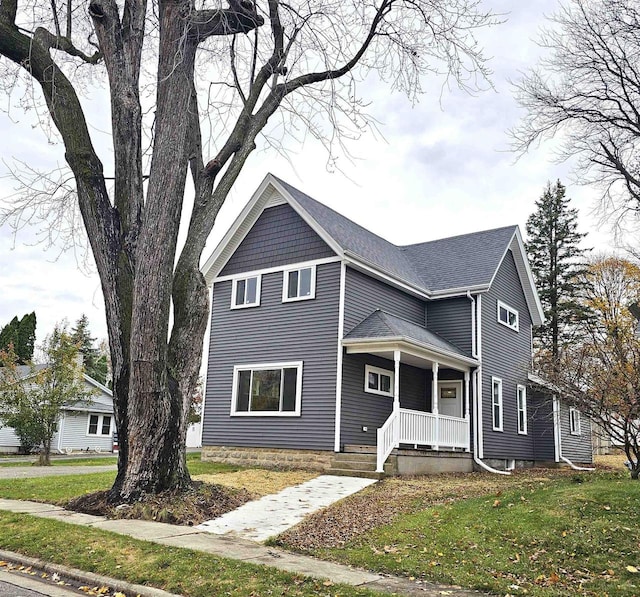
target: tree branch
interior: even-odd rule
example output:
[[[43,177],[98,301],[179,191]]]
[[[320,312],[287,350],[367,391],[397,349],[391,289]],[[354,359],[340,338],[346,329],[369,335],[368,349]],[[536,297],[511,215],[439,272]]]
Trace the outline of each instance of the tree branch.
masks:
[[[213,36],[223,36],[241,33],[247,33],[264,24],[264,18],[257,14],[255,2],[248,0],[229,0],[230,9],[199,10],[192,13],[189,20],[189,37],[198,44]]]

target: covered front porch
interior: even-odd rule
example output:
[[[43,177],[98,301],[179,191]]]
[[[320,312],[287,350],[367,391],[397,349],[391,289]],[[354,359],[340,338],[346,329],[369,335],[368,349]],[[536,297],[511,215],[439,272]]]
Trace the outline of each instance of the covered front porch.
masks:
[[[385,394],[392,400],[391,413],[376,431],[376,471],[382,474],[385,462],[393,450],[399,448],[427,449],[433,451],[460,451],[469,452],[471,448],[470,436],[471,372],[477,361],[440,337],[419,326],[400,320],[406,334],[399,335],[397,318],[382,312],[376,312],[378,318],[383,320],[389,330],[387,337],[362,337],[357,328],[342,341],[346,359],[358,355],[360,364],[366,363],[370,354],[374,363],[388,363],[387,369],[377,366],[364,365],[364,393]],[[403,399],[401,387],[401,370],[423,370],[425,383],[421,400],[416,400],[414,388],[412,400]]]

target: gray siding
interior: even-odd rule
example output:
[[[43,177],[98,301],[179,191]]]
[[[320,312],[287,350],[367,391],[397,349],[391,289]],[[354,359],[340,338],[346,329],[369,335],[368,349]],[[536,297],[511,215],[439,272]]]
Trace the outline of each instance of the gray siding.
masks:
[[[227,275],[334,256],[333,252],[328,246],[296,212],[290,205],[286,204],[265,209],[225,266],[220,275]]]
[[[552,396],[540,391],[528,387],[529,417],[529,427],[533,435],[535,460],[551,462],[555,461],[555,444],[553,418],[553,401]]]
[[[560,400],[561,451],[563,456],[575,463],[593,463],[592,446],[591,421],[581,412],[581,435],[572,435],[570,428],[569,405]]]
[[[427,328],[436,333],[469,354],[471,354],[472,344],[471,301],[465,297],[428,302],[427,310]]]
[[[261,306],[236,310],[230,310],[232,281],[215,283],[213,293],[211,334],[203,430],[203,446],[252,446],[323,450],[332,450],[334,446],[334,435],[340,271],[340,263],[331,263],[317,266],[315,299],[305,301],[282,303],[283,272],[278,272],[262,275]],[[301,417],[230,417],[234,365],[291,361],[303,361]]]
[[[0,427],[0,451],[13,451],[20,446],[20,440],[16,435],[13,428],[7,427]]]
[[[484,458],[496,458],[533,460],[535,456],[533,434],[521,435],[517,433],[517,384],[528,386],[527,374],[531,356],[531,320],[511,251],[508,251],[498,271],[490,290],[482,298],[482,328],[483,406]],[[491,391],[492,375],[502,379],[503,417],[503,432],[492,430]],[[515,331],[499,323],[497,319],[497,300],[500,300],[519,312],[519,331]]]
[[[365,374],[365,366],[370,365],[393,371],[394,362],[372,355],[357,354],[353,355],[345,354],[343,360],[342,412],[341,419],[341,445],[376,445],[377,431],[385,422],[392,412],[393,398],[364,392]],[[402,408],[426,410],[430,375],[429,371],[401,364],[399,385],[400,391],[400,404]],[[362,429],[363,426],[369,428],[365,433]]]
[[[425,302],[402,291],[348,267],[347,266],[346,274],[344,321],[344,331],[345,335],[359,323],[377,309],[379,309],[419,325],[425,326]]]
[[[99,413],[64,411],[62,420],[58,424],[58,430],[54,436],[52,443],[52,451],[69,449],[74,450],[86,450],[87,448],[91,450],[112,451],[112,436],[104,436],[88,435],[88,422],[90,414],[103,415],[107,413]],[[114,424],[112,419],[112,430]]]

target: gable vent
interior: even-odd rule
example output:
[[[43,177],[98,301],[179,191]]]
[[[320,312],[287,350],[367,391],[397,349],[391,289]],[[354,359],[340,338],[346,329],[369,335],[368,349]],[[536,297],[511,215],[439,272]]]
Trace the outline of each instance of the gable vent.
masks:
[[[265,209],[268,208],[277,206],[282,205],[286,203],[285,199],[274,189],[272,189],[269,196],[264,205]]]

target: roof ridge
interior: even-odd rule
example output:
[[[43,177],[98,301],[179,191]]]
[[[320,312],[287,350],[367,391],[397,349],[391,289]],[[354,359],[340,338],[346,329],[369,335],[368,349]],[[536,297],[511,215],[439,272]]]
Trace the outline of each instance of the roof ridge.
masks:
[[[401,245],[397,246],[401,251],[405,251],[406,249],[419,246],[442,241],[446,241],[473,236],[490,232],[495,232],[503,230],[511,229],[515,230],[519,226],[516,224],[504,226],[495,228],[491,228],[483,230],[451,236],[443,237],[426,241],[423,241],[406,245]]]
[[[273,177],[281,184],[286,187],[290,187],[302,195],[307,199],[338,216],[346,220],[352,225],[356,227],[361,231],[382,241],[394,249],[402,257],[406,264],[413,272],[418,280],[421,280],[426,290],[430,289],[425,281],[415,268],[413,262],[403,253],[403,246],[394,244],[389,240],[367,228],[324,203],[312,197],[291,184],[272,174]],[[321,222],[317,223],[322,226]]]

